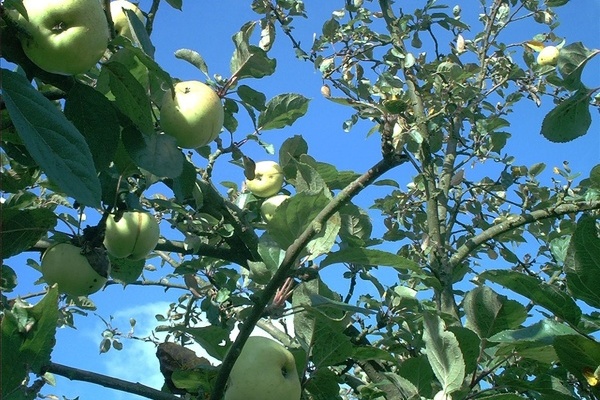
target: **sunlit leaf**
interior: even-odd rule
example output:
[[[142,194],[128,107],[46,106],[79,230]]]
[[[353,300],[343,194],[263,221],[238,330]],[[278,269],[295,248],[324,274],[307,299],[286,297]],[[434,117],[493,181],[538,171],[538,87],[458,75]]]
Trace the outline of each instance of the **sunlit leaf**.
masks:
[[[269,58],[264,50],[257,46],[250,45],[249,40],[255,26],[255,22],[251,22],[244,25],[239,32],[234,35],[233,39],[235,46],[235,50],[230,63],[230,68],[232,75],[239,79],[251,77],[256,78],[261,78],[274,73],[276,65],[276,60]]]
[[[175,52],[175,57],[184,60],[188,62],[194,66],[198,69],[205,75],[208,77],[208,68],[202,56],[197,52],[193,50],[189,49],[180,49]]]
[[[381,266],[390,266],[396,269],[403,270],[407,270],[420,271],[418,264],[404,257],[381,250],[364,248],[346,248],[335,252],[329,253],[320,265],[323,267],[337,263],[350,263],[366,265]]]
[[[280,129],[286,126],[290,126],[299,118],[305,115],[308,109],[308,104],[310,100],[299,94],[294,94],[290,93],[276,96],[267,103],[265,109],[260,112],[258,119],[258,126],[263,130]]]
[[[589,50],[580,42],[575,42],[561,48],[557,62],[557,66],[559,71],[563,77],[562,85],[567,89],[572,91],[585,89],[581,80],[583,69],[588,61],[595,56],[600,53],[600,50]]]

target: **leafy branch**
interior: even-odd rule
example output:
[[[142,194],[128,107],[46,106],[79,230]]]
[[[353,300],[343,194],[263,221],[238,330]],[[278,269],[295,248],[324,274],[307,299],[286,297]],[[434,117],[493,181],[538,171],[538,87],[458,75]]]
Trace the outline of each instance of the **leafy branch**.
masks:
[[[312,238],[320,232],[320,228],[342,207],[383,174],[405,162],[407,158],[401,157],[389,157],[380,161],[346,187],[324,208],[320,212],[307,227],[288,248],[280,266],[259,297],[257,297],[250,313],[240,328],[240,332],[222,362],[210,399],[217,400],[221,398],[230,372],[245,343],[257,323],[263,315],[264,310],[277,290],[289,275],[298,257]]]

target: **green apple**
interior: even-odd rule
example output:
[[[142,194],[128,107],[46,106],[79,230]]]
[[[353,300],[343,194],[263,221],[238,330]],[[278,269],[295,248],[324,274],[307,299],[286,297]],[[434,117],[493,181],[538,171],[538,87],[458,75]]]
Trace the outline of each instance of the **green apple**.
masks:
[[[134,4],[125,0],[118,0],[110,2],[110,9],[111,17],[113,21],[116,34],[124,36],[133,41],[133,36],[130,24],[127,15],[123,9],[133,11],[137,17],[142,22],[144,22],[145,18],[141,10]]]
[[[91,265],[87,257],[82,254],[82,248],[76,246],[69,243],[58,243],[47,249],[42,256],[41,265],[42,274],[45,281],[50,285],[57,284],[60,292],[75,296],[86,296],[96,292],[102,288],[107,281],[107,277],[101,276]]]
[[[255,164],[255,175],[254,179],[246,179],[245,183],[247,188],[256,196],[261,197],[270,197],[278,193],[282,189],[284,178],[283,170],[279,164],[273,161],[260,161]]]
[[[268,198],[263,201],[260,208],[260,212],[262,217],[265,222],[269,222],[273,217],[274,213],[281,203],[291,197],[287,195],[282,194],[276,195]]]
[[[186,148],[196,148],[208,144],[218,136],[223,126],[224,120],[224,110],[221,100],[214,90],[204,83],[197,81],[183,81],[174,85],[175,95],[170,91],[164,95],[160,112],[160,125],[165,133],[176,138],[178,147]]]
[[[554,46],[548,46],[543,48],[540,52],[537,57],[537,63],[540,65],[556,65],[559,55],[559,49]]]
[[[112,214],[109,216],[106,222],[106,227],[104,244],[109,254],[116,258],[128,258],[132,260],[140,260],[146,257],[156,246],[160,235],[160,231],[158,223],[152,215],[146,212],[131,211],[125,212],[117,222]]]
[[[99,0],[22,0],[28,15],[28,22],[22,15],[17,18],[26,33],[20,37],[24,52],[32,62],[42,69],[49,72],[66,75],[72,75],[86,72],[98,62],[105,52],[109,39],[108,23],[102,6]]]
[[[301,387],[293,355],[281,344],[271,339],[257,336],[248,338],[242,350],[231,371],[223,400],[300,400],[301,392]]]

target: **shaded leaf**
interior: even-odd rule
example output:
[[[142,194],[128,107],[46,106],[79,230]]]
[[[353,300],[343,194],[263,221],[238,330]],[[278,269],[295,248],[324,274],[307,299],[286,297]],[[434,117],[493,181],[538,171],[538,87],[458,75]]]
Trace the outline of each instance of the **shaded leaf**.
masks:
[[[40,239],[46,235],[48,231],[56,225],[57,219],[56,215],[50,209],[30,209],[22,210],[1,208],[1,211],[0,252],[2,258],[5,259],[28,249],[36,243]]]
[[[530,326],[521,329],[507,330],[500,332],[490,337],[489,340],[496,343],[508,343],[535,342],[548,345],[553,343],[554,339],[558,336],[574,334],[577,332],[567,325],[549,319],[545,319]]]
[[[600,365],[600,344],[596,341],[580,335],[565,335],[556,337],[554,341],[554,348],[559,358],[561,365],[566,368],[581,381],[586,381],[586,372],[591,371],[595,371]],[[600,387],[596,386],[593,390],[596,395],[600,395]]]
[[[549,140],[553,142],[557,142],[561,143],[568,142],[586,134],[591,124],[591,116],[589,108],[590,92],[583,90],[577,92],[569,98],[559,104],[545,116],[542,125],[541,134]]]
[[[143,134],[133,127],[128,127],[122,130],[122,139],[127,152],[137,166],[151,173],[160,177],[177,178],[183,171],[183,167],[185,158],[180,149],[176,146],[176,142],[174,138],[165,134],[157,134],[153,133],[149,135]]]
[[[101,189],[89,148],[82,135],[55,105],[34,89],[24,77],[2,68],[1,72],[2,90],[2,96],[12,121],[20,137],[31,156],[43,169],[45,174],[65,193],[85,205],[96,207],[100,205]]]
[[[255,90],[246,85],[240,85],[237,89],[238,95],[243,102],[255,108],[256,110],[261,111],[265,109],[266,100],[266,96],[262,93]]]
[[[559,57],[557,61],[557,66],[559,71],[563,77],[562,85],[567,89],[572,91],[584,89],[584,85],[581,81],[581,77],[584,67],[588,61],[596,55],[600,53],[600,50],[589,50],[580,42],[575,42],[561,48],[559,53]]]
[[[403,361],[398,368],[397,374],[403,377],[410,381],[415,387],[419,395],[426,398],[433,398],[432,387],[431,383],[435,378],[435,376],[426,355],[421,355],[409,358]]]
[[[323,267],[337,263],[350,263],[377,266],[390,266],[399,270],[412,270],[416,272],[420,272],[420,268],[417,263],[402,256],[376,249],[358,248],[346,248],[335,252],[329,253],[320,265]]]
[[[110,274],[111,278],[125,286],[130,283],[136,282],[142,273],[145,265],[145,259],[139,260],[131,260],[127,258],[115,258],[109,255],[111,265]]]
[[[308,107],[309,99],[299,94],[288,93],[275,96],[266,105],[265,109],[260,112],[258,119],[258,126],[263,130],[280,129],[286,126],[290,126],[299,118],[306,114]]]
[[[261,78],[274,73],[276,65],[276,59],[269,59],[265,51],[259,47],[248,44],[256,23],[251,21],[243,26],[239,32],[235,34],[232,38],[235,45],[235,50],[230,62],[230,70],[233,76],[239,79],[251,77],[256,78]]]

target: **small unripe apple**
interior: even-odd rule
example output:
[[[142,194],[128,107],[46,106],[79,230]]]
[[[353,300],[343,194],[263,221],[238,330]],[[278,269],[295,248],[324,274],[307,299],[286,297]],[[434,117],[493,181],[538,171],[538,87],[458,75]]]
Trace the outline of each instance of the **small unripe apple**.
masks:
[[[540,65],[556,65],[559,55],[559,49],[554,46],[548,46],[543,48],[540,52],[537,57],[537,63]]]
[[[27,11],[28,20],[21,16],[18,17],[18,22],[23,28],[26,33],[20,37],[24,52],[31,61],[43,70],[57,74],[72,75],[86,72],[98,62],[106,50],[109,39],[108,23],[102,6],[99,0],[23,0],[23,5]]]
[[[273,161],[260,161],[255,164],[255,175],[254,179],[246,179],[245,183],[247,188],[256,196],[261,197],[270,197],[278,193],[283,186],[284,178],[283,170],[279,164]]]
[[[165,133],[176,138],[178,147],[186,148],[196,148],[208,144],[218,136],[223,126],[224,120],[224,110],[221,100],[214,90],[204,83],[197,81],[185,81],[174,84],[175,94],[169,91],[164,95],[160,112],[160,125]]]
[[[158,223],[152,215],[146,212],[131,211],[125,212],[117,222],[112,214],[109,216],[106,222],[106,227],[104,245],[109,253],[116,258],[128,258],[132,260],[140,260],[146,257],[156,246],[160,235],[160,231]]]
[[[301,386],[296,367],[294,357],[291,352],[279,343],[271,339],[257,336],[248,338],[242,350],[231,371],[223,400],[300,400],[301,392]]]
[[[82,254],[82,248],[76,246],[69,243],[59,243],[47,249],[42,256],[41,265],[42,274],[45,281],[50,285],[57,283],[60,292],[75,296],[86,296],[96,292],[102,288],[107,281],[107,277],[100,275],[91,265],[87,257]]]
[[[272,219],[277,207],[287,199],[291,197],[287,195],[282,194],[280,195],[276,195],[265,199],[261,205],[260,209],[261,215],[264,221],[268,222]]]
[[[121,35],[133,41],[133,37],[129,21],[126,14],[122,9],[133,11],[139,20],[143,22],[145,18],[141,10],[134,4],[125,0],[118,0],[110,2],[110,9],[111,17],[113,21],[116,35]]]

